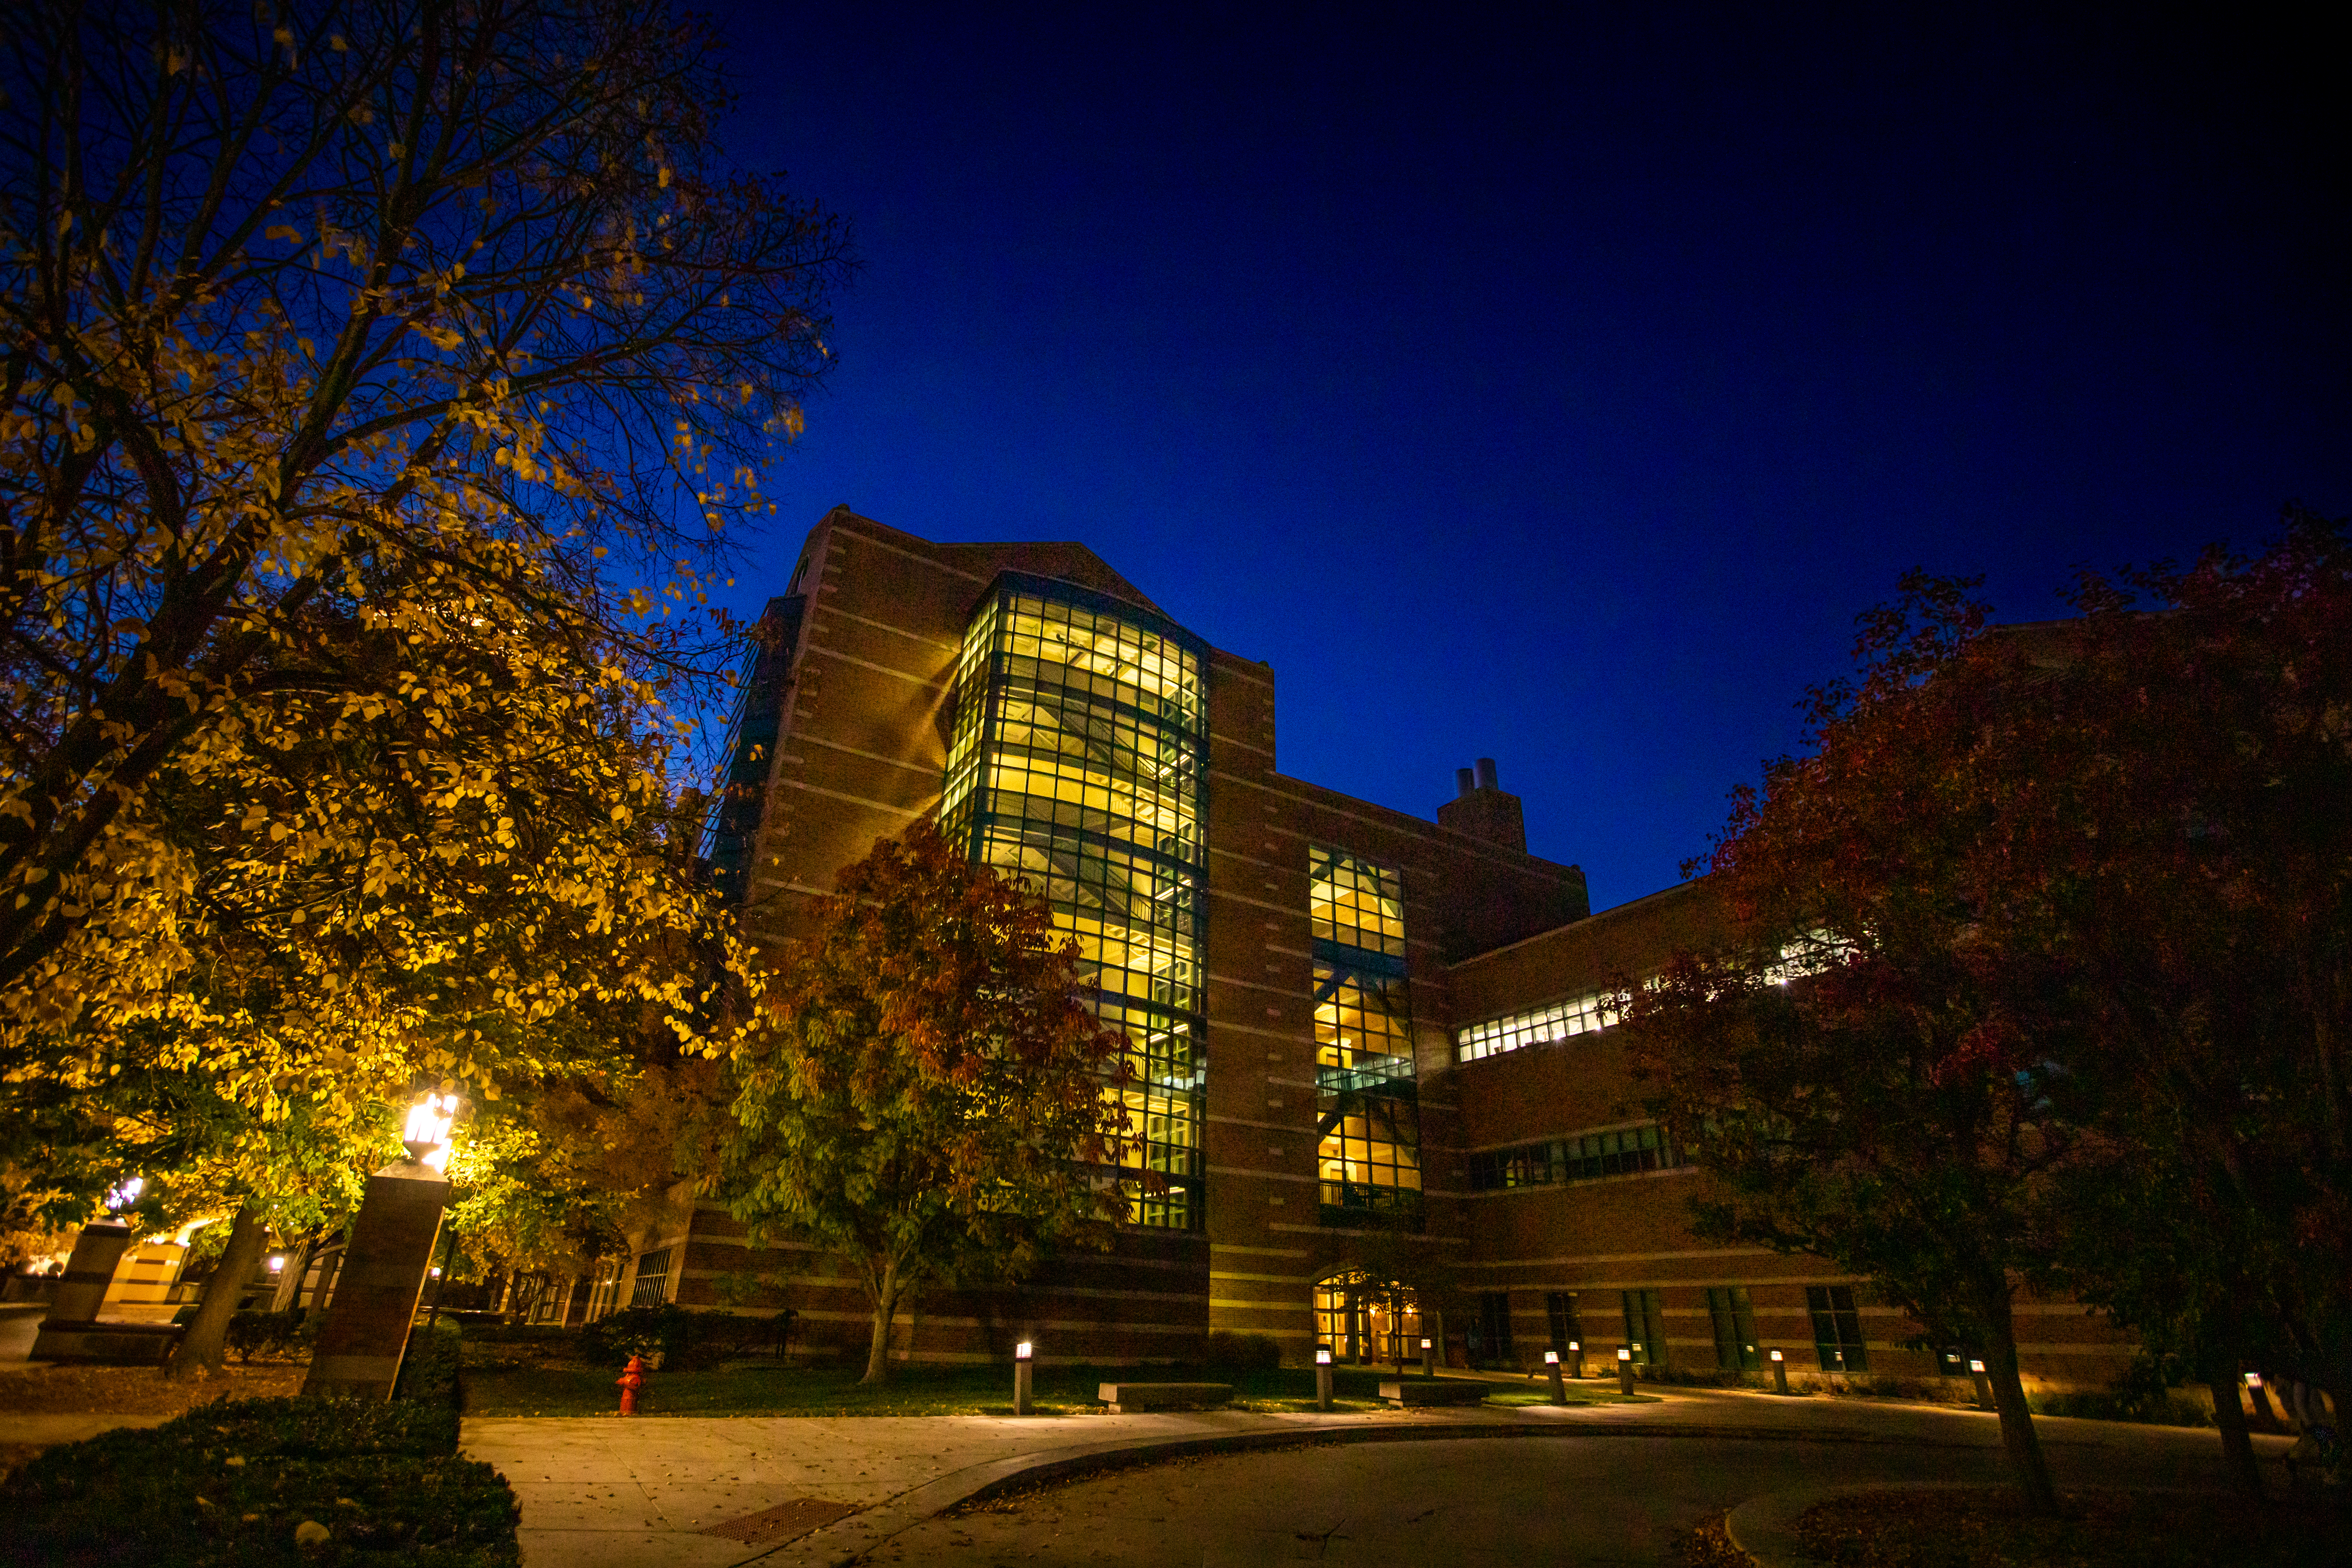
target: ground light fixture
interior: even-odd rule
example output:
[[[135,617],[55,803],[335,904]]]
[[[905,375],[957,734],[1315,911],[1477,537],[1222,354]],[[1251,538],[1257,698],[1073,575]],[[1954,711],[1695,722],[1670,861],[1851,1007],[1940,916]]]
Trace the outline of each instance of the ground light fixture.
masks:
[[[1318,1346],[1315,1357],[1317,1397],[1318,1412],[1328,1413],[1333,1409],[1333,1353],[1328,1346]]]
[[[1580,1340],[1572,1339],[1569,1342],[1569,1351],[1574,1359],[1573,1374],[1580,1379],[1583,1378],[1582,1352]]]
[[[410,1108],[402,1139],[411,1159],[438,1173],[446,1173],[450,1149],[450,1132],[461,1101],[456,1094],[427,1093]]]
[[[1969,1363],[1976,1391],[1979,1407],[1988,1410],[1994,1408],[1994,1402],[1988,1380],[1985,1363],[1981,1359],[1971,1359]]]
[[[1784,1354],[1780,1350],[1775,1349],[1769,1352],[1775,1381],[1776,1393],[1784,1395],[1790,1394]]]
[[[1621,1393],[1629,1398],[1633,1393],[1634,1372],[1632,1349],[1621,1346],[1617,1352]]]
[[[1555,1350],[1547,1350],[1545,1353],[1545,1363],[1550,1387],[1551,1402],[1556,1405],[1563,1405],[1567,1404],[1559,1352]]]
[[[1033,1342],[1024,1341],[1016,1344],[1014,1353],[1014,1413],[1018,1417],[1032,1415],[1034,1348]]]
[[[1434,1356],[1433,1340],[1428,1337],[1422,1337],[1419,1342],[1423,1375],[1434,1378]]]

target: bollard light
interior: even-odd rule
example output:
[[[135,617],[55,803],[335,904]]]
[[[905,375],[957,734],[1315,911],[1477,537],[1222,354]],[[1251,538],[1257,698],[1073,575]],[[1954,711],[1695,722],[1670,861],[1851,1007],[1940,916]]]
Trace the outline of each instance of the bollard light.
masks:
[[[412,1159],[436,1172],[446,1172],[450,1151],[450,1131],[461,1102],[456,1094],[428,1093],[409,1109],[402,1142]]]
[[[1980,1360],[1971,1359],[1969,1363],[1969,1368],[1972,1373],[1982,1373],[1986,1371],[1985,1363]],[[1775,1361],[1780,1359],[1778,1352],[1773,1353]]]
[[[1034,1359],[1034,1347],[1030,1342],[1022,1342],[1015,1344],[1015,1361],[1027,1362]]]
[[[1785,1395],[1790,1394],[1787,1373],[1783,1352],[1776,1348],[1769,1352],[1769,1360],[1773,1375],[1776,1394]]]
[[[2244,1374],[2245,1384],[2250,1388],[2259,1389],[2263,1386],[2262,1374],[2257,1372],[2249,1372]]]
[[[1318,1345],[1316,1352],[1315,1370],[1317,1404],[1319,1413],[1329,1413],[1333,1408],[1333,1352],[1327,1346]]]
[[[1555,1366],[1559,1364],[1560,1357],[1559,1352],[1548,1350],[1545,1353],[1545,1362],[1547,1365]]]
[[[1014,1412],[1018,1417],[1032,1415],[1034,1347],[1031,1342],[1017,1342],[1015,1349]]]
[[[1319,1366],[1328,1366],[1332,1364],[1332,1352],[1327,1347],[1318,1347],[1316,1353],[1316,1364]]]
[[[1630,1397],[1633,1392],[1634,1372],[1632,1349],[1621,1346],[1617,1352],[1621,1394]]]
[[[1547,1350],[1544,1356],[1545,1365],[1550,1387],[1551,1403],[1556,1406],[1564,1406],[1566,1402],[1559,1352],[1554,1350]]]
[[[1783,1352],[1778,1350],[1774,1350],[1769,1352],[1769,1360],[1777,1364],[1784,1360]],[[1977,1363],[1979,1367],[1982,1363]]]
[[[1617,1353],[1617,1359],[1622,1363],[1630,1363],[1632,1359],[1632,1352],[1630,1349],[1621,1347]]]
[[[268,1271],[273,1274],[282,1273],[286,1261],[284,1255],[271,1255],[267,1261]]]

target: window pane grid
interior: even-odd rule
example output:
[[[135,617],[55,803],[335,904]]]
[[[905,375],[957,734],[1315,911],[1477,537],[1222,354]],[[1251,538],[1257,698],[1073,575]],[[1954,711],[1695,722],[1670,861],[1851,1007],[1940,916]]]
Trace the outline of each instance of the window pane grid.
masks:
[[[1675,1168],[1685,1163],[1662,1128],[1652,1125],[1470,1153],[1468,1160],[1469,1185],[1475,1192],[1585,1181]]]
[[[977,858],[1018,877],[1050,904],[1057,929],[1076,941],[1081,975],[1106,1026],[1127,1033],[1131,1081],[1119,1092],[1131,1137],[1119,1182],[1138,1223],[1190,1229],[1201,1223],[1203,1139],[1202,833],[1206,722],[1201,690],[1202,652],[1150,624],[1151,617],[1073,587],[1065,593],[1010,574],[971,620],[961,656],[941,822]]]
[[[1548,1043],[1609,1027],[1620,1021],[1609,1004],[1612,993],[1596,992],[1530,1011],[1471,1026],[1457,1034],[1457,1060],[1467,1062],[1538,1044]]]

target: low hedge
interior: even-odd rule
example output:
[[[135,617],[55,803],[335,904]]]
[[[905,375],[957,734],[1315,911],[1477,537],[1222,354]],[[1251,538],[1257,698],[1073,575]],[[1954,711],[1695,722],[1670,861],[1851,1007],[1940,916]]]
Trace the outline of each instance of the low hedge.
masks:
[[[701,1368],[730,1358],[782,1354],[784,1333],[795,1314],[751,1315],[684,1310],[672,1304],[622,1310],[575,1331],[577,1358],[592,1365],[625,1363],[629,1356],[660,1353],[666,1370]]]
[[[60,1568],[518,1568],[518,1509],[511,1490],[491,1466],[457,1458],[456,1334],[416,1331],[394,1400],[386,1404],[304,1398],[234,1401],[204,1405],[155,1428],[115,1430],[83,1443],[50,1447],[0,1482],[0,1563]],[[311,1521],[331,1532],[322,1546],[300,1547],[295,1531]]]

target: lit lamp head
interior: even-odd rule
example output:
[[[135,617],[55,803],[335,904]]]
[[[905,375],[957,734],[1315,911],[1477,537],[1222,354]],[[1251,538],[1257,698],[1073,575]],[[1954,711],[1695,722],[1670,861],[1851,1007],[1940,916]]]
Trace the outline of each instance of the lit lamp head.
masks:
[[[1617,1360],[1622,1363],[1631,1363],[1633,1352],[1628,1348],[1621,1347],[1617,1352]]]
[[[2247,1386],[2251,1388],[2259,1388],[2263,1386],[2263,1381],[2262,1374],[2257,1372],[2249,1372],[2243,1375]]]
[[[1319,1366],[1327,1366],[1332,1364],[1332,1352],[1327,1347],[1318,1347],[1316,1353],[1316,1364]]]
[[[102,1200],[104,1206],[110,1214],[119,1215],[135,1205],[143,1192],[143,1177],[133,1176],[125,1180],[106,1193]]]
[[[1419,1342],[1420,1349],[1427,1350],[1432,1348],[1433,1342],[1429,1337],[1422,1337]]]
[[[1015,1361],[1024,1363],[1031,1362],[1034,1358],[1034,1347],[1032,1342],[1024,1341],[1017,1343],[1015,1349]]]
[[[1777,1349],[1769,1352],[1770,1361],[1774,1363],[1781,1363],[1784,1359],[1783,1352]]]
[[[1580,1353],[1580,1341],[1571,1340],[1569,1344],[1569,1351]]]
[[[283,1271],[287,1258],[282,1255],[272,1255],[268,1259],[267,1268],[271,1274],[278,1274]]]
[[[457,1094],[428,1093],[410,1109],[402,1138],[410,1158],[438,1173],[446,1172],[450,1152],[450,1131],[460,1103]]]
[[[1545,1352],[1545,1362],[1547,1365],[1559,1365],[1560,1357],[1559,1352],[1549,1350]]]

